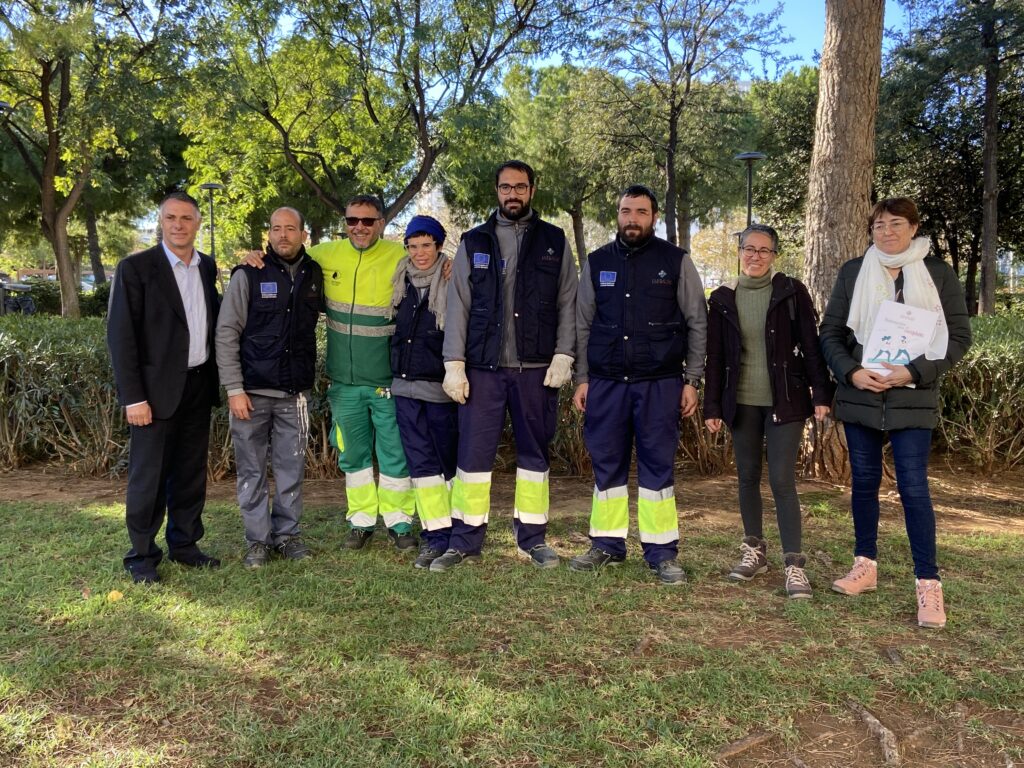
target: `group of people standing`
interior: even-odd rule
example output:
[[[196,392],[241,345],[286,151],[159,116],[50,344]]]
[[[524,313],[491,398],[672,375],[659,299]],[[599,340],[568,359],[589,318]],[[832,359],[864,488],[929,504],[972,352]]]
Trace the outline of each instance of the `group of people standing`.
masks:
[[[914,560],[920,626],[943,627],[945,613],[935,554],[935,521],[928,490],[927,459],[937,412],[938,379],[971,344],[963,293],[953,269],[929,253],[912,200],[882,200],[871,213],[872,248],[843,266],[820,327],[808,291],[798,280],[772,270],[779,243],[773,228],[753,224],[739,236],[740,276],[706,297],[690,254],[656,236],[658,199],[646,186],[630,186],[618,198],[616,239],[591,253],[578,271],[563,230],[541,219],[530,205],[537,187],[532,167],[510,160],[495,171],[496,209],[486,222],[462,235],[452,260],[443,255],[447,232],[430,216],[413,216],[400,243],[383,240],[384,206],[375,196],[357,195],[346,206],[347,238],[306,248],[302,213],[283,207],[271,215],[267,249],[234,268],[222,304],[215,290],[213,262],[193,249],[201,212],[183,192],[170,195],[159,208],[163,243],[121,261],[112,288],[107,335],[119,394],[132,433],[126,512],[131,547],[123,563],[136,582],[155,582],[163,552],[154,542],[166,509],[169,558],[186,566],[216,567],[220,561],[200,551],[210,413],[219,380],[227,392],[238,473],[237,488],[247,544],[244,565],[259,569],[274,555],[297,560],[311,555],[300,531],[309,395],[316,374],[316,323],[325,313],[332,443],[345,476],[349,550],[362,550],[373,537],[379,516],[398,551],[419,549],[413,565],[437,574],[479,558],[490,516],[492,469],[506,418],[511,420],[517,458],[513,526],[518,554],[539,568],[557,568],[561,557],[545,542],[549,509],[549,449],[558,421],[558,389],[576,379],[573,402],[584,415],[584,438],[595,472],[588,550],[568,560],[571,570],[595,571],[624,562],[629,521],[628,477],[634,445],[637,459],[637,524],[644,560],[660,584],[682,584],[674,477],[680,418],[696,414],[704,381],[703,416],[711,433],[728,425],[736,459],[743,538],[730,578],[747,581],[769,570],[760,488],[765,445],[783,552],[786,592],[793,598],[810,598],[794,469],[807,418],[825,419],[832,406],[845,427],[853,472],[854,566],[832,589],[852,596],[875,588],[882,445],[889,437]],[[878,306],[886,299],[940,312],[942,318],[924,356],[876,373],[861,364]],[[271,501],[267,460],[272,464],[276,490]]]

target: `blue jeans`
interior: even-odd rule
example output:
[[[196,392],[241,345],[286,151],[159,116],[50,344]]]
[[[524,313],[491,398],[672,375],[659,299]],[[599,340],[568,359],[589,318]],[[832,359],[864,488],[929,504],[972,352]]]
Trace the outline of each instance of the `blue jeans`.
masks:
[[[898,488],[904,511],[905,523],[914,563],[915,577],[922,579],[937,579],[935,517],[929,491],[927,471],[931,440],[931,429],[905,429],[886,432],[850,423],[844,423],[852,474],[852,510],[855,532],[855,555],[877,560],[877,542],[879,515],[879,490],[882,474],[882,449],[886,434],[891,442]]]

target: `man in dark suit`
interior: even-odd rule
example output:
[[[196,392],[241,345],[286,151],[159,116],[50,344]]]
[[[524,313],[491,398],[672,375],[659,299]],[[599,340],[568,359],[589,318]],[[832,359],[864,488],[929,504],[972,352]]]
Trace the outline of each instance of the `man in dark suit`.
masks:
[[[218,567],[220,561],[203,553],[196,544],[205,532],[200,518],[205,501],[210,413],[219,396],[213,342],[219,299],[216,289],[216,266],[212,259],[195,251],[194,244],[202,220],[197,202],[187,194],[176,191],[162,201],[159,214],[162,242],[153,248],[130,256],[118,265],[112,287],[108,317],[107,338],[120,402],[125,408],[131,434],[126,510],[126,520],[131,546],[123,565],[138,584],[160,581],[156,568],[164,554],[154,541],[167,512],[166,537],[170,559],[190,567]]]

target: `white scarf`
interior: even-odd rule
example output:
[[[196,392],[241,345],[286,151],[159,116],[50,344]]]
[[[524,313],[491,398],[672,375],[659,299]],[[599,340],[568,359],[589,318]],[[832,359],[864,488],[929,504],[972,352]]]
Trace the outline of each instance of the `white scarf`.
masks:
[[[908,249],[900,254],[886,254],[872,244],[866,252],[854,288],[847,325],[854,333],[858,342],[863,346],[868,343],[879,307],[884,300],[895,300],[895,282],[887,268],[901,268],[903,273],[903,296],[905,304],[939,313],[939,320],[925,352],[926,359],[936,360],[945,358],[948,344],[948,328],[938,292],[924,261],[931,248],[930,240],[926,237],[918,237],[913,239]]]
[[[434,314],[438,329],[443,331],[446,311],[447,282],[443,276],[442,266],[447,257],[440,253],[438,258],[432,266],[425,270],[420,270],[414,266],[408,256],[401,260],[396,267],[392,280],[393,286],[392,304],[393,310],[398,307],[405,295],[406,290],[405,279],[408,275],[410,283],[417,289],[428,288],[428,310]]]

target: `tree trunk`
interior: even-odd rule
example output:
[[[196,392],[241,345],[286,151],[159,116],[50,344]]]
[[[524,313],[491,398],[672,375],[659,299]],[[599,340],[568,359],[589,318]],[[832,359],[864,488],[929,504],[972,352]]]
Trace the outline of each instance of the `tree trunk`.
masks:
[[[78,298],[78,284],[75,277],[75,271],[70,252],[67,228],[67,219],[59,216],[56,221],[44,228],[44,234],[47,229],[53,234],[46,236],[54,252],[56,271],[60,287],[62,311],[62,317],[76,319],[80,317],[80,310]]]
[[[979,237],[975,234],[968,257],[966,274],[965,279],[965,296],[968,314],[972,316],[976,315],[978,311],[977,284],[978,269],[980,257],[979,242]]]
[[[862,254],[867,240],[866,220],[869,212],[874,156],[875,119],[877,112],[884,10],[884,0],[826,0],[826,26],[820,68],[815,134],[809,177],[806,216],[805,282],[818,309],[823,311],[839,267],[844,261]]]
[[[568,211],[572,221],[573,231],[578,264],[581,269],[585,262],[588,254],[585,240],[584,225],[584,220],[582,210],[582,202],[578,202],[572,209]]]
[[[94,278],[94,285],[100,285],[106,281],[104,268],[101,259],[102,255],[98,235],[97,218],[92,203],[85,203],[84,207],[88,249],[91,267]]]
[[[997,272],[997,230],[998,176],[997,155],[998,129],[998,89],[1000,74],[999,50],[994,20],[989,14],[982,23],[982,43],[985,59],[983,126],[983,176],[981,266],[979,297],[979,314],[990,315],[995,313],[995,295]]]
[[[676,153],[678,145],[678,116],[673,107],[669,119],[669,135],[666,150],[665,170],[666,182],[666,192],[664,206],[664,219],[667,240],[673,244],[677,243],[676,218]]]
[[[309,224],[310,234],[310,238],[309,240],[310,246],[315,246],[322,240],[324,228],[323,226],[311,223]]]
[[[677,207],[678,214],[677,227],[677,245],[682,249],[689,252],[691,244],[690,237],[691,209],[691,189],[689,183],[684,181],[679,184],[678,200]]]

